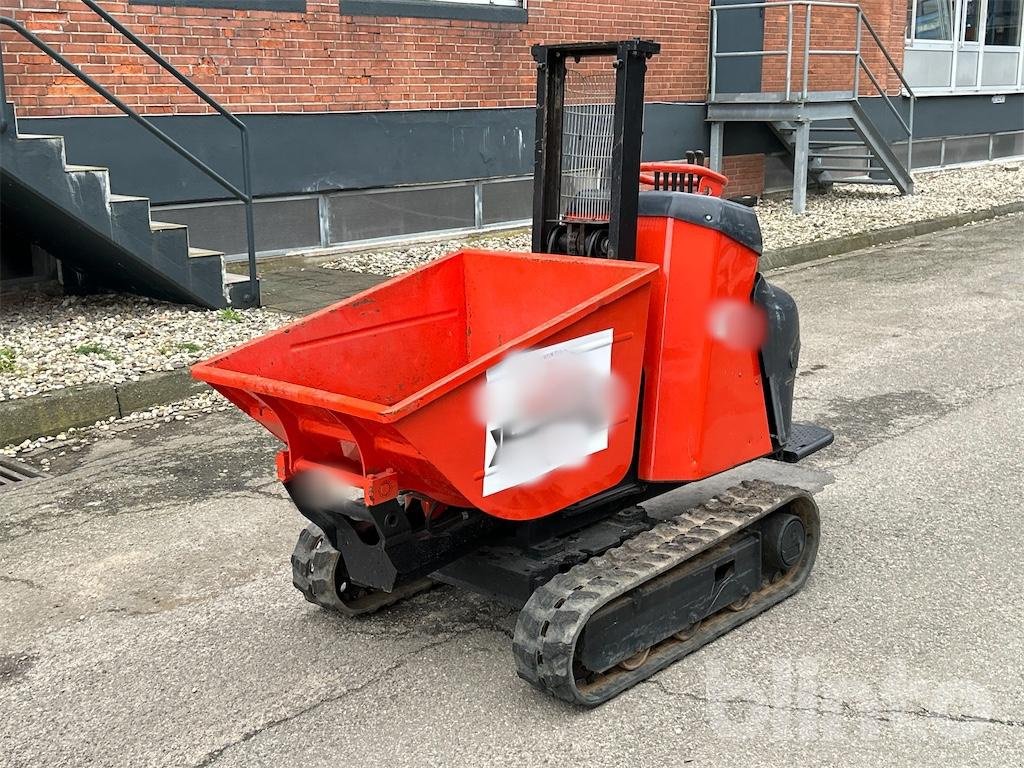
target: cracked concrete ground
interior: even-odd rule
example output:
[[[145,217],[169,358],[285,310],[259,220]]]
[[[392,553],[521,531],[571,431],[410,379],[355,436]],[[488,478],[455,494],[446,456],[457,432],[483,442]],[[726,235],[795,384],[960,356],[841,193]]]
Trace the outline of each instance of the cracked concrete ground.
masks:
[[[0,765],[15,766],[101,765],[254,766],[698,765],[999,766],[1019,764],[1024,748],[1024,593],[1020,499],[1024,472],[1024,219],[1016,217],[919,239],[774,276],[800,302],[804,343],[796,413],[834,428],[837,443],[791,475],[794,482],[821,488],[823,539],[816,569],[802,593],[595,711],[579,711],[536,693],[514,676],[509,645],[515,614],[482,598],[441,587],[367,620],[346,620],[314,610],[291,588],[288,557],[301,521],[273,479],[274,441],[237,414],[215,414],[153,430],[129,429],[67,457],[53,457],[53,478],[2,491],[0,506]]]

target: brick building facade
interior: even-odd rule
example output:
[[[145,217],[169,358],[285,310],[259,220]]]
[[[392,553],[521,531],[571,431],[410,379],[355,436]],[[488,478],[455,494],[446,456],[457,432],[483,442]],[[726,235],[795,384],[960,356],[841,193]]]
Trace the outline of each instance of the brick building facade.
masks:
[[[531,43],[569,39],[613,39],[638,36],[660,40],[663,52],[652,62],[647,84],[648,98],[660,101],[702,101],[706,90],[708,22],[707,0],[618,0],[595,7],[593,3],[531,0],[526,22],[345,15],[345,1],[306,0],[304,12],[246,10],[206,7],[169,7],[122,1],[102,4],[226,107],[237,112],[281,112],[528,107],[534,103],[535,73],[530,52]],[[104,83],[111,83],[128,104],[151,113],[194,113],[197,102],[77,0],[15,0],[14,17],[74,59]],[[7,46],[8,88],[23,115],[99,114],[112,108],[26,43],[13,40]],[[239,3],[257,8],[260,2]]]
[[[679,158],[686,149],[707,147],[704,111],[709,75],[709,0],[616,0],[600,4],[574,0],[489,0],[332,0],[108,0],[101,5],[253,129],[257,187],[269,222],[290,216],[309,219],[287,238],[280,223],[267,225],[261,251],[276,251],[434,229],[466,229],[528,217],[535,81],[531,43],[640,36],[660,41],[663,52],[651,61],[647,83],[646,159]],[[208,207],[223,198],[201,178],[151,143],[110,106],[29,44],[4,30],[0,35],[8,100],[14,103],[20,121],[32,131],[64,134],[71,161],[106,165],[128,193],[146,195],[167,207],[165,218],[187,222],[230,253],[239,250]],[[0,0],[5,12],[30,29],[143,114],[159,116],[159,124],[227,174],[234,173],[233,136],[189,93],[78,0]],[[771,157],[780,148],[765,129],[727,134],[724,171],[732,177],[729,193],[760,193],[782,166]],[[861,5],[898,65],[902,65],[908,14],[907,0],[866,0]],[[816,7],[812,25],[813,47],[853,48],[854,26],[842,20],[846,9]],[[831,55],[812,58],[807,67],[812,89],[849,88],[850,61]],[[786,46],[786,10],[772,9],[763,17],[764,50]],[[352,224],[397,207],[415,209],[390,231]],[[777,88],[785,79],[781,57],[765,57],[760,76],[765,87]],[[875,48],[865,52],[885,89],[900,87]],[[1007,129],[1005,113],[977,133]],[[796,32],[802,35],[804,7],[794,9]],[[965,132],[955,119],[946,130],[949,135]],[[1012,109],[1018,108],[1019,82],[1011,91]],[[948,111],[938,99],[932,112]],[[799,55],[791,71],[802,72]]]

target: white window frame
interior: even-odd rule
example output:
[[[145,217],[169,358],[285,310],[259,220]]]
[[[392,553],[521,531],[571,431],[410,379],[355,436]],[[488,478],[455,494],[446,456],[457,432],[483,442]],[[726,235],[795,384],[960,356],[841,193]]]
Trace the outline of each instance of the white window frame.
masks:
[[[1024,92],[1024,12],[1020,13],[1017,45],[1012,46],[984,44],[984,40],[987,29],[987,14],[989,0],[979,0],[977,41],[964,41],[967,5],[966,0],[955,0],[952,21],[954,40],[914,40],[914,25],[916,20],[918,0],[911,0],[909,22],[905,34],[905,54],[915,51],[950,51],[952,55],[947,85],[932,87],[914,87],[915,93],[922,95],[956,94],[971,93],[979,94],[992,93]],[[987,49],[993,52],[1015,52],[1017,56],[1017,79],[1015,84],[996,86],[982,86],[984,57]],[[958,61],[958,54],[962,51],[977,53],[978,58],[974,84],[965,86],[955,86]]]

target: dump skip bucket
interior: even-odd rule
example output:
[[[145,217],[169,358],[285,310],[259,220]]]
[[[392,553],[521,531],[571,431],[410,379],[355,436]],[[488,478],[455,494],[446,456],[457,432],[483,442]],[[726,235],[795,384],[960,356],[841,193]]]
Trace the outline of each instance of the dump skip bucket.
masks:
[[[549,255],[464,250],[387,282],[194,367],[192,375],[211,384],[288,445],[279,457],[279,474],[285,482],[303,470],[318,469],[365,490],[368,503],[382,503],[400,491],[420,493],[444,504],[478,508],[497,517],[522,520],[543,516],[609,488],[624,477],[632,457],[651,279],[656,265]]]

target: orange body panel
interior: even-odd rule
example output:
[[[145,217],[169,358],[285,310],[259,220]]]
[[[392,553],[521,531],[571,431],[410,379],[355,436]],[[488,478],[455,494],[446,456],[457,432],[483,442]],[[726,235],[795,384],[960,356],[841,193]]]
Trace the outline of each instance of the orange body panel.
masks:
[[[729,345],[711,331],[709,316],[717,302],[749,304],[758,255],[714,229],[663,216],[639,217],[637,263],[549,255],[462,251],[383,284],[201,364],[192,370],[286,443],[277,467],[284,482],[306,470],[326,471],[345,484],[362,487],[371,502],[387,501],[399,490],[416,492],[448,505],[474,507],[496,517],[523,521],[545,516],[615,486],[625,477],[635,453],[635,436],[640,433],[638,476],[647,482],[683,482],[702,478],[772,452],[757,348]],[[622,389],[608,423],[606,446],[593,450],[582,463],[560,465],[537,479],[494,488],[491,432],[477,413],[490,371],[514,352],[576,342],[594,336],[604,337],[611,373]],[[640,402],[641,370],[645,384]]]
[[[518,254],[465,250],[422,267],[194,367],[193,375],[211,384],[288,445],[279,458],[278,472],[283,481],[304,470],[321,470],[363,490],[378,503],[398,490],[413,491],[452,506],[474,507],[499,518],[522,520],[545,516],[617,484],[625,476],[633,457],[651,278],[657,270],[651,265],[536,254]],[[608,427],[607,447],[588,456],[582,464],[561,466],[535,480],[484,493],[486,427],[478,416],[479,398],[489,370],[514,352],[559,344],[606,331],[610,339],[610,370],[623,389]]]
[[[758,255],[718,231],[667,217],[640,217],[638,225],[637,260],[661,266],[653,281],[645,361],[645,389],[643,398],[639,477],[648,481],[694,481],[770,453],[772,448],[757,349],[733,347],[710,333],[710,314],[718,302],[749,302],[757,269]]]

